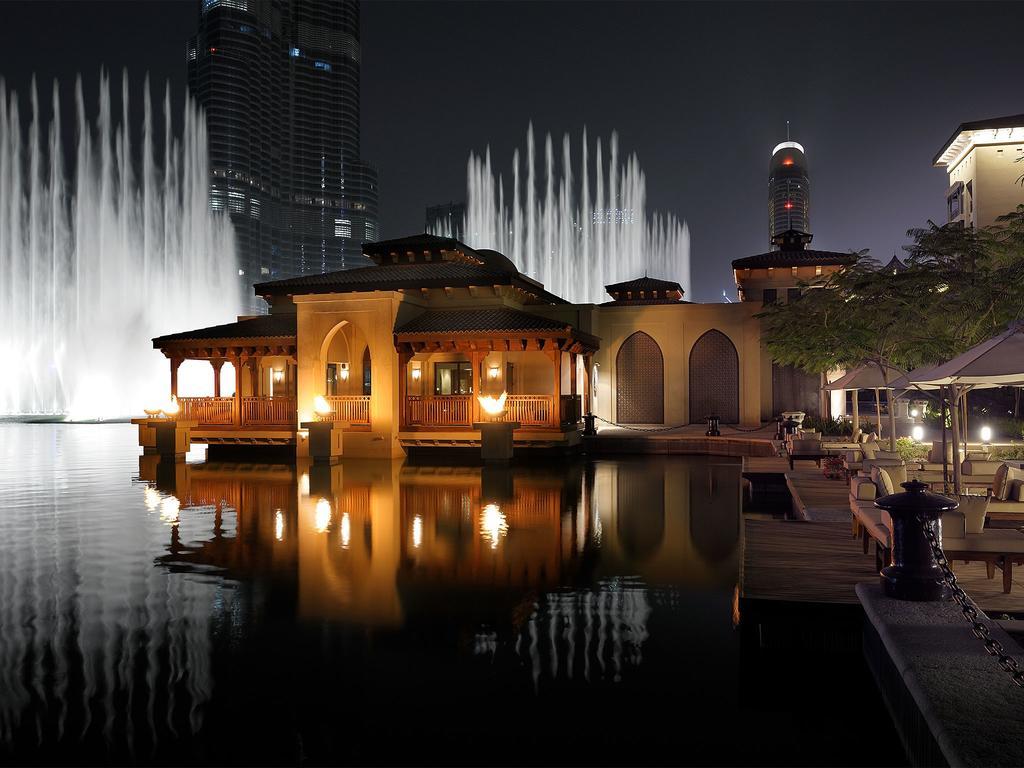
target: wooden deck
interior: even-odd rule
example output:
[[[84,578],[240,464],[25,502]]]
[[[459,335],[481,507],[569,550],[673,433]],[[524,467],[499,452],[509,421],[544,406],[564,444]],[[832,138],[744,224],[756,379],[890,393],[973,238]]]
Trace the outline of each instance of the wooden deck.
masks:
[[[784,472],[794,500],[794,509],[802,520],[744,518],[739,596],[743,601],[768,601],[856,606],[855,584],[862,582],[877,582],[874,552],[864,555],[859,540],[852,537],[846,481],[826,479],[813,464],[800,465],[791,473],[784,458],[757,457],[744,459],[744,472]],[[1012,591],[1004,595],[1000,573],[988,580],[984,563],[955,562],[953,566],[960,584],[989,616],[995,617],[1003,613],[1024,614],[1024,574],[1015,568]]]

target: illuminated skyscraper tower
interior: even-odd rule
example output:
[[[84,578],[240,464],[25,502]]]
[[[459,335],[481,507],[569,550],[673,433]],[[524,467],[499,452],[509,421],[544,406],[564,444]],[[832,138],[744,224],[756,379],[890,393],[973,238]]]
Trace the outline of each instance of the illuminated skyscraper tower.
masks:
[[[810,233],[809,215],[810,189],[806,158],[803,147],[797,142],[788,140],[777,145],[773,150],[769,176],[769,239],[774,242],[776,237],[787,230],[794,230],[805,233]]]

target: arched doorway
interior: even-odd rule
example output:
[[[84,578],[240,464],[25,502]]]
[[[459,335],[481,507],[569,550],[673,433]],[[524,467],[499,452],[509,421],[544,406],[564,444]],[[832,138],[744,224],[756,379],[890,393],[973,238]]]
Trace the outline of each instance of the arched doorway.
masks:
[[[656,341],[646,333],[639,330],[626,339],[621,346],[616,357],[616,422],[623,424],[660,424],[664,422],[664,362],[662,353]]]
[[[738,356],[735,346],[725,334],[717,330],[709,330],[698,339],[691,350],[689,362],[689,419],[691,423],[699,423],[709,415],[718,415],[722,423],[734,424],[739,422],[739,375]]]

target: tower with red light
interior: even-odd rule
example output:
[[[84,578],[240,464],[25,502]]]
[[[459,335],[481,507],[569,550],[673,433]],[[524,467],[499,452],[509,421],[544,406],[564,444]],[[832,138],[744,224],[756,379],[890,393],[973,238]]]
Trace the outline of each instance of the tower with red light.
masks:
[[[802,233],[810,233],[809,214],[810,190],[806,158],[804,148],[797,142],[788,140],[777,145],[773,150],[769,175],[769,239],[773,242],[783,233],[792,230]]]

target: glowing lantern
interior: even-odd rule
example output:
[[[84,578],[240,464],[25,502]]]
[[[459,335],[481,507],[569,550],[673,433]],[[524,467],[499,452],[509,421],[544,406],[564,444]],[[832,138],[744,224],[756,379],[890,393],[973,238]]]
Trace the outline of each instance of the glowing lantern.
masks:
[[[983,443],[990,443],[992,438],[992,431],[991,427],[987,426],[983,426],[980,431],[981,439]]]
[[[340,543],[343,549],[349,549],[351,538],[351,525],[350,516],[348,512],[342,514],[340,525]]]
[[[497,398],[489,395],[485,396],[478,396],[478,400],[485,413],[492,417],[497,417],[503,414],[507,398],[507,393],[503,391]]]
[[[924,429],[922,425],[917,425],[912,428],[912,437],[914,441],[918,442],[922,442],[924,437]]]
[[[167,418],[172,419],[179,413],[180,408],[177,399],[176,395],[171,395],[169,402],[161,409]]]
[[[322,395],[317,395],[314,399],[314,412],[320,417],[326,417],[331,415],[333,409],[327,400]]]

